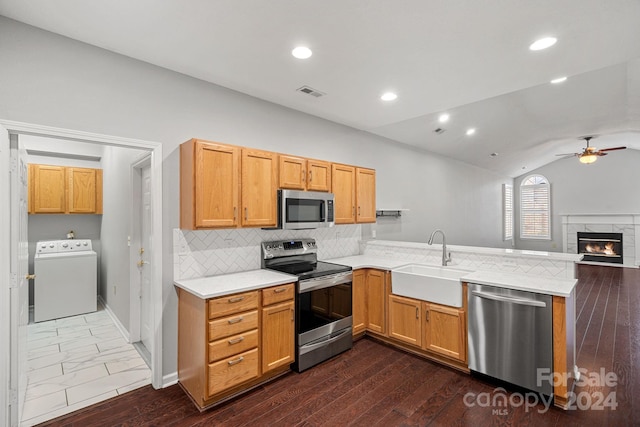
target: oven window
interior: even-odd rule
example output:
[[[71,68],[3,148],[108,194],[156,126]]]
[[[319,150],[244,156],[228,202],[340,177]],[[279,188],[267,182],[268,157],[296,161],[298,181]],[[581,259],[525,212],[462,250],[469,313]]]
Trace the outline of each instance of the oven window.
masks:
[[[303,333],[331,323],[335,321],[352,315],[352,283],[347,283],[326,288],[298,294],[298,333]]]
[[[291,198],[286,198],[286,222],[292,222],[296,223],[301,222],[324,222],[324,201],[322,200],[299,199]]]

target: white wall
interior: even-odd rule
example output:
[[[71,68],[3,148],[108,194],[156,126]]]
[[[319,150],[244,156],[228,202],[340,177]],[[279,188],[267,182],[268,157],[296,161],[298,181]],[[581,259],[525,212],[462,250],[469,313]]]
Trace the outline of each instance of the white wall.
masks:
[[[128,238],[131,234],[131,197],[132,191],[131,164],[145,152],[138,150],[115,147],[105,147],[103,161],[103,209],[101,233],[101,245],[102,251],[100,288],[99,293],[124,327],[128,329],[130,322],[130,269]]]
[[[178,144],[194,137],[375,168],[377,172],[377,206],[410,208],[411,212],[399,220],[375,225],[378,238],[425,241],[433,228],[444,228],[451,244],[501,246],[501,184],[512,180],[474,167],[395,144],[388,140],[269,103],[138,61],[49,33],[0,17],[0,56],[4,65],[0,68],[0,118],[31,123],[162,142],[164,155],[163,208],[163,311],[164,374],[174,373],[176,368],[177,304],[173,284],[173,256],[172,229],[179,225],[179,165]]]
[[[587,165],[581,163],[574,157],[559,160],[514,179],[515,221],[515,240],[516,248],[521,249],[556,251],[563,251],[561,214],[601,214],[605,213],[624,214],[640,213],[640,151],[628,149],[628,150],[611,152],[605,157],[600,157],[595,163]],[[523,240],[519,238],[519,187],[523,179],[532,174],[539,174],[548,178],[551,188],[551,225],[552,239],[543,241]]]

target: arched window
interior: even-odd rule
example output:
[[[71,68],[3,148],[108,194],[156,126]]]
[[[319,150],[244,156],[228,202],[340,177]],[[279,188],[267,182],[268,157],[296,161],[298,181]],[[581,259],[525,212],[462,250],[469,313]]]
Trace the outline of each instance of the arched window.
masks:
[[[550,186],[548,181],[543,175],[530,175],[521,182],[520,189],[520,238],[525,239],[550,239]]]

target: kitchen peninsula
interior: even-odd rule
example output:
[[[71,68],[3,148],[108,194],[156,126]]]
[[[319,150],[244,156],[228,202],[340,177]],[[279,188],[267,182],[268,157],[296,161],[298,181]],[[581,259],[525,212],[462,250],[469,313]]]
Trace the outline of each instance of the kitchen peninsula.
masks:
[[[437,266],[441,264],[442,246],[422,243],[368,240],[360,242],[359,254],[326,259],[330,262],[353,267],[353,337],[367,335],[395,346],[468,373],[467,326],[467,283],[477,283],[547,294],[553,297],[553,371],[563,374],[572,374],[575,369],[575,264],[582,255],[449,245],[452,261],[447,268],[468,270],[461,280],[464,291],[461,307],[455,307],[394,295],[391,274],[392,270],[411,263]],[[176,286],[199,298],[228,296],[246,292],[248,287],[234,288],[234,273],[186,280],[176,280]],[[555,406],[566,407],[568,393],[572,388],[571,383],[554,388]],[[252,284],[251,289],[272,288],[274,283]],[[233,390],[234,395],[244,389],[241,381]],[[257,382],[247,381],[247,389]],[[190,289],[196,282],[199,290]],[[214,401],[207,399],[206,406]],[[204,349],[199,358],[204,359]],[[224,282],[224,289],[218,287]]]

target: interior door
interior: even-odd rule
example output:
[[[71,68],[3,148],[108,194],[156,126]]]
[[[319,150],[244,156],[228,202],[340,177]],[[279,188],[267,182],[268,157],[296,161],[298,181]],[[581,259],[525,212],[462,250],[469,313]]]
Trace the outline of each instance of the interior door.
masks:
[[[27,231],[28,209],[28,171],[26,151],[19,140],[18,135],[10,135],[10,152],[11,156],[10,177],[11,208],[10,219],[11,226],[10,263],[11,282],[10,288],[10,387],[12,398],[10,414],[11,420],[11,425],[18,425],[21,417],[21,412],[25,398],[27,381],[26,374],[27,349],[28,299],[28,235]]]

